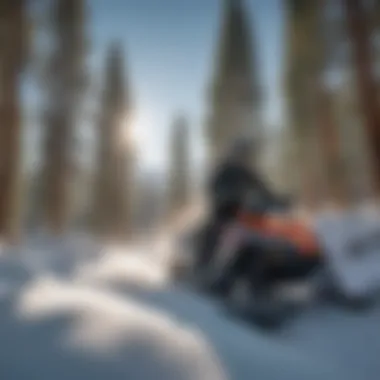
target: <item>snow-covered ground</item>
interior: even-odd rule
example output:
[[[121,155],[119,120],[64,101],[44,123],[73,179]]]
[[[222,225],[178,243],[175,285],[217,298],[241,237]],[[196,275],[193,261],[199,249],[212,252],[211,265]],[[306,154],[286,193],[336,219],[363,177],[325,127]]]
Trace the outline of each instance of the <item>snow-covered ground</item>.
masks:
[[[337,309],[322,307],[309,308],[280,333],[276,334],[261,331],[245,325],[222,313],[215,301],[172,287],[168,284],[164,263],[153,249],[111,247],[106,252],[97,245],[83,239],[58,242],[36,239],[24,247],[0,255],[0,378],[16,380],[134,379],[201,380],[205,379],[270,380],[284,379],[295,380],[315,379],[350,380],[377,380],[380,372],[380,307],[364,313],[349,313]]]

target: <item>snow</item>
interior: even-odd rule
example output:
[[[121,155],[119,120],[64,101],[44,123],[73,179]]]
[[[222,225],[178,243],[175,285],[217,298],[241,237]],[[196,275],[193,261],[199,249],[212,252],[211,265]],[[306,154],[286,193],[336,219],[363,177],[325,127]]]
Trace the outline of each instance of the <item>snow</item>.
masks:
[[[103,247],[83,237],[61,240],[39,237],[30,240],[22,247],[11,249],[2,246],[0,258],[0,339],[2,343],[0,355],[0,379],[56,379],[114,379],[221,380],[228,379],[249,380],[255,378],[262,380],[292,379],[376,380],[380,371],[378,356],[380,349],[380,306],[363,313],[349,312],[326,306],[309,307],[282,331],[277,333],[264,332],[239,322],[222,312],[217,302],[172,286],[168,282],[164,261],[152,247]]]

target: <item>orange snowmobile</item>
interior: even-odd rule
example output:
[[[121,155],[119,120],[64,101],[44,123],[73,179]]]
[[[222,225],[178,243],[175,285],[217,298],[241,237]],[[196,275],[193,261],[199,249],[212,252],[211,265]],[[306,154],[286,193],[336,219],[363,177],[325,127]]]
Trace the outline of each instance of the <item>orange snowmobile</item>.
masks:
[[[307,276],[317,268],[321,262],[321,255],[317,237],[312,227],[301,220],[280,209],[266,205],[264,208],[260,202],[260,205],[249,205],[240,211],[236,220],[232,225],[227,226],[221,237],[219,250],[215,255],[216,264],[218,268],[229,267],[230,265],[239,267],[239,260],[243,260],[245,272],[249,266],[257,264],[262,272],[263,280],[270,282],[287,278],[292,279],[302,278]],[[256,276],[260,274],[256,271]]]
[[[265,277],[267,282],[288,278],[301,278],[310,274],[321,263],[321,257],[317,239],[312,228],[302,221],[291,216],[282,206],[278,207],[272,203],[266,205],[262,199],[255,204],[251,202],[242,208],[233,223],[225,226],[220,234],[219,243],[205,272],[204,268],[191,268],[196,272],[200,270],[209,278],[205,281],[214,287],[219,288],[219,282],[224,284],[230,278],[247,274],[251,266],[260,267],[264,273],[260,274],[255,268],[255,277]],[[197,245],[204,231],[200,230],[182,240],[179,251],[183,251],[183,246],[187,247],[188,255],[177,255],[175,265],[177,267],[193,266],[197,261]],[[216,282],[216,277],[224,280]]]
[[[328,267],[323,250],[313,226],[294,216],[289,211],[289,206],[278,205],[271,202],[264,203],[262,199],[250,201],[243,206],[235,219],[231,224],[224,226],[216,249],[211,260],[205,269],[197,266],[197,243],[202,233],[202,229],[185,236],[177,249],[172,274],[183,282],[184,279],[204,291],[219,295],[224,305],[230,310],[238,311],[238,315],[248,318],[257,324],[272,327],[280,326],[289,315],[288,311],[293,311],[299,304],[296,296],[296,302],[287,302],[293,297],[282,290],[287,289],[306,290],[306,302],[310,295],[323,300],[326,295],[328,300],[350,307],[362,306],[361,300],[346,300],[337,287]]]
[[[265,236],[275,238],[282,238],[293,244],[297,248],[299,256],[302,257],[315,258],[318,254],[319,246],[315,235],[310,227],[305,223],[293,217],[281,215],[255,215],[244,211],[239,215],[238,220],[241,224],[243,226],[254,231],[258,231]]]
[[[264,316],[265,322],[277,320],[283,317],[283,311],[279,312],[278,307],[282,308],[284,303],[276,295],[278,289],[297,283],[306,286],[310,283],[318,269],[322,267],[322,256],[317,237],[312,227],[291,215],[282,208],[272,204],[266,205],[261,201],[257,204],[250,204],[243,207],[235,221],[226,227],[222,234],[212,262],[209,266],[208,287],[214,292],[222,296],[227,305],[254,314],[255,318]]]

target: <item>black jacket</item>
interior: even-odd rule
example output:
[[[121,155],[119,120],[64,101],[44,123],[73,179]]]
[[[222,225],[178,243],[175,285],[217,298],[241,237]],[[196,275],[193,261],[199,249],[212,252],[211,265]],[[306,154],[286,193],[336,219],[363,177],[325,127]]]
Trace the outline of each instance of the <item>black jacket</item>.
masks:
[[[214,210],[217,209],[237,209],[243,202],[248,192],[252,191],[259,192],[266,197],[272,197],[270,192],[258,175],[243,165],[233,162],[226,162],[217,167],[211,178],[209,185],[209,193]]]

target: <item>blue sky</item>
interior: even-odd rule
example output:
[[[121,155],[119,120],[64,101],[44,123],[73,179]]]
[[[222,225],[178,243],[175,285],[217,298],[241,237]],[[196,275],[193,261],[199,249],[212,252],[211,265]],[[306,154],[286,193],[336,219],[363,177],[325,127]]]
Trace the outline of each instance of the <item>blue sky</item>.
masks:
[[[119,40],[125,49],[125,57],[126,71],[135,108],[134,128],[138,129],[137,133],[145,164],[155,169],[166,165],[166,144],[171,122],[178,111],[187,114],[193,133],[193,150],[196,160],[201,159],[200,136],[207,103],[207,88],[209,84],[214,62],[213,57],[221,21],[221,0],[90,0],[90,44],[94,74],[101,73],[107,46],[112,40]],[[281,122],[281,105],[280,98],[283,21],[283,11],[281,7],[281,0],[246,0],[246,8],[248,12],[258,55],[260,75],[266,99],[265,119],[270,126],[277,125]]]
[[[222,19],[221,8],[222,0],[88,0],[89,10],[89,26],[88,30],[89,48],[89,65],[92,83],[91,98],[97,100],[102,80],[104,63],[108,45],[118,40],[124,48],[126,76],[134,106],[133,126],[139,141],[140,158],[144,166],[156,170],[163,171],[167,165],[168,152],[166,147],[172,122],[177,113],[183,113],[189,119],[192,135],[192,152],[195,165],[201,164],[203,157],[202,140],[201,136],[206,115],[207,99],[207,92],[215,62],[214,55]],[[282,113],[281,100],[281,86],[284,18],[281,0],[244,0],[250,21],[254,47],[258,60],[259,77],[264,91],[264,119],[270,127],[280,126]],[[40,123],[34,118],[31,123],[38,128],[27,129],[26,139],[27,157],[39,156],[35,147],[39,137],[38,131]],[[38,97],[34,86],[26,85],[27,109],[38,112]],[[87,140],[91,146],[92,140],[90,136]],[[28,162],[32,163],[34,159],[27,158]]]

